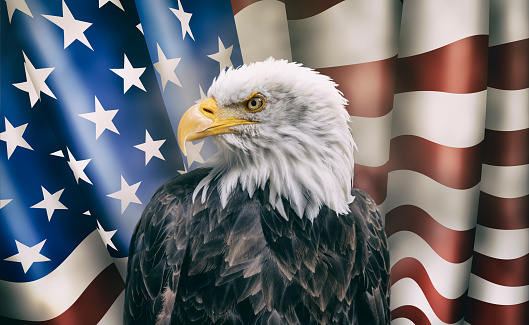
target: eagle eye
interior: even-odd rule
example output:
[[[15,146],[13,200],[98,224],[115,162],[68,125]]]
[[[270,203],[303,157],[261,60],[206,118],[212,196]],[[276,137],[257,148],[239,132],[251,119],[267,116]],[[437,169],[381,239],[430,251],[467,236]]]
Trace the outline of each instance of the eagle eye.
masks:
[[[265,102],[264,98],[260,95],[258,94],[254,94],[247,100],[245,105],[248,110],[252,112],[256,112],[260,110],[264,106]]]

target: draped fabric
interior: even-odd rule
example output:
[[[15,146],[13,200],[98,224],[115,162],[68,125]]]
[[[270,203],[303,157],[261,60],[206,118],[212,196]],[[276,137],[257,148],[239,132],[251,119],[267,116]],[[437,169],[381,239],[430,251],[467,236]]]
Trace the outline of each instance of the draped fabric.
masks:
[[[132,230],[153,192],[164,182],[199,165],[216,151],[209,139],[188,144],[186,157],[179,150],[175,136],[178,122],[186,109],[203,97],[214,77],[223,69],[272,57],[299,62],[333,78],[349,102],[350,124],[356,144],[354,187],[368,191],[383,214],[391,252],[392,324],[529,324],[529,1],[525,0],[369,0],[324,1],[310,0],[158,0],[47,0],[1,0],[0,79],[0,318],[1,324],[112,324],[121,323],[125,269]]]

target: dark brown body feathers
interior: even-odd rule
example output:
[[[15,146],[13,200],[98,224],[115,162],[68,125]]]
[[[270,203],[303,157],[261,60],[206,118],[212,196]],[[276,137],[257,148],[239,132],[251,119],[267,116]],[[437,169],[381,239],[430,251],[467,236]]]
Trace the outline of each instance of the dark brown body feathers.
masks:
[[[154,324],[157,319],[164,324],[389,324],[389,255],[381,218],[373,201],[365,192],[354,189],[352,195],[356,198],[350,205],[349,215],[338,215],[324,205],[314,222],[297,216],[289,207],[288,202],[283,201],[288,217],[287,221],[267,203],[267,189],[256,191],[252,198],[240,188],[234,191],[226,207],[222,209],[216,186],[210,186],[205,204],[198,199],[193,203],[191,199],[195,187],[207,173],[208,169],[198,169],[167,182],[156,192],[137,225],[130,246],[125,304],[125,324]]]

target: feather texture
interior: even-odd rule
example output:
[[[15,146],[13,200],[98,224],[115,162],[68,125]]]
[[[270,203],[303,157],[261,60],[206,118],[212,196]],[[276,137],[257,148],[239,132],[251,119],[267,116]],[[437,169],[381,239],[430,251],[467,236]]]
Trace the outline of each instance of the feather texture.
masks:
[[[211,181],[204,201],[191,199],[196,186],[210,173],[209,169],[200,168],[169,181],[156,192],[136,227],[132,241],[128,267],[125,307],[125,324],[387,324],[389,320],[389,256],[381,218],[372,199],[364,192],[354,189],[351,193],[355,198],[349,206],[350,213],[339,215],[324,204],[313,222],[307,218],[285,218],[268,202],[270,187],[266,184],[251,196],[237,183],[224,208],[215,180]],[[286,216],[297,214],[284,198],[282,202]]]
[[[212,168],[210,175],[204,178],[193,194],[204,202],[211,182],[218,179],[217,185],[222,205],[226,205],[231,193],[239,184],[252,196],[257,189],[263,190],[266,184],[269,188],[269,203],[286,219],[287,207],[283,205],[283,197],[289,202],[289,208],[299,218],[315,219],[324,204],[338,213],[347,213],[351,197],[354,162],[353,152],[355,145],[348,124],[350,117],[344,106],[347,102],[329,77],[295,63],[270,59],[263,62],[259,62],[222,72],[208,90],[208,95],[216,100],[219,106],[244,119],[259,123],[240,125],[232,127],[238,134],[219,134],[212,138],[219,151],[204,163],[204,167]],[[247,112],[242,108],[244,99],[253,93],[260,93],[266,100],[265,108],[255,113]]]

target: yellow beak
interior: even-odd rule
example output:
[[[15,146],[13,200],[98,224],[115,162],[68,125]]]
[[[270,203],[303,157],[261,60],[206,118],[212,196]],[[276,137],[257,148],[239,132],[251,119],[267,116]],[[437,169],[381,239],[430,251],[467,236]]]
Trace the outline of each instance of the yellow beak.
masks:
[[[185,142],[190,141],[195,141],[212,135],[230,133],[237,133],[229,127],[238,125],[259,123],[254,121],[250,121],[236,117],[225,109],[219,108],[215,99],[211,98],[207,98],[187,110],[184,114],[179,123],[177,133],[177,139],[181,150],[186,156]]]

